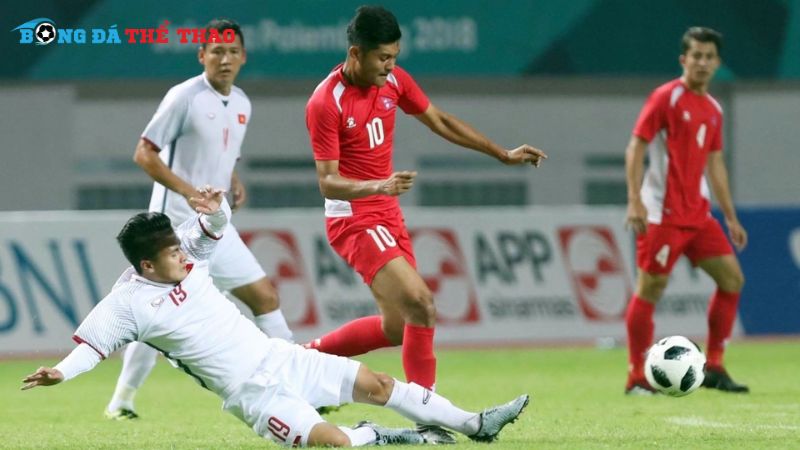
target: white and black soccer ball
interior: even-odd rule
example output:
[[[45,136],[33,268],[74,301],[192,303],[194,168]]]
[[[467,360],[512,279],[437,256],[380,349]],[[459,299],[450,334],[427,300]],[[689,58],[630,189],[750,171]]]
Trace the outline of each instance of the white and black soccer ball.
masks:
[[[660,340],[648,349],[644,370],[647,380],[652,387],[664,394],[677,397],[686,395],[697,389],[703,383],[706,358],[700,348],[694,342],[683,336],[670,336]]]
[[[53,23],[46,22],[41,22],[36,26],[35,31],[35,35],[38,42],[42,44],[48,44],[54,40],[55,40],[57,31]]]

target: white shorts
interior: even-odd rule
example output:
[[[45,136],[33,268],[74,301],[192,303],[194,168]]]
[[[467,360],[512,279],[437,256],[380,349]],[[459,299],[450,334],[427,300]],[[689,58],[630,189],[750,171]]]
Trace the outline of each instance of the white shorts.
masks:
[[[305,446],[312,428],[325,420],[316,412],[317,407],[335,405],[352,402],[352,393],[360,363],[351,359],[322,353],[277,339],[271,339],[268,355],[254,374],[225,399],[222,408],[249,425],[258,435],[288,446]]]
[[[210,274],[216,286],[221,290],[228,291],[254,282],[266,276],[265,272],[251,251],[242,240],[233,224],[229,223],[216,247],[210,261]]]

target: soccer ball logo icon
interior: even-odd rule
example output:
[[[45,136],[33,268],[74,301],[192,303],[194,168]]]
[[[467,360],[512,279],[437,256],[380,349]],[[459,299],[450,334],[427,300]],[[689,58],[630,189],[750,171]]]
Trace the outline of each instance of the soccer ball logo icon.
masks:
[[[35,35],[39,45],[46,45],[50,43],[55,40],[57,31],[53,23],[43,22],[36,26],[35,31]]]

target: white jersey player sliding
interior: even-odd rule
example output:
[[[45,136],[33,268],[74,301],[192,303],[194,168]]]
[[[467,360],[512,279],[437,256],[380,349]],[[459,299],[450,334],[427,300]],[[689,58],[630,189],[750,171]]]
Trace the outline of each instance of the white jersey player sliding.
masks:
[[[128,221],[117,237],[123,252],[133,266],[126,270],[109,293],[89,314],[72,337],[79,345],[53,368],[42,367],[24,379],[22,389],[59,384],[93,368],[111,353],[129,342],[140,341],[158,349],[178,367],[223,399],[223,409],[235,415],[261,436],[289,446],[358,446],[374,444],[437,444],[411,429],[388,429],[365,421],[354,428],[338,427],[323,420],[314,408],[356,401],[387,407],[418,423],[437,425],[462,433],[477,441],[493,441],[505,425],[514,421],[528,403],[529,395],[523,395],[508,403],[476,413],[462,410],[443,397],[416,384],[406,384],[385,374],[373,372],[361,363],[347,358],[320,353],[265,335],[250,321],[215,287],[209,274],[208,260],[230,217],[230,209],[221,190],[206,187],[198,190],[199,196],[189,200],[199,214],[173,229],[167,216],[158,212],[139,213]]]

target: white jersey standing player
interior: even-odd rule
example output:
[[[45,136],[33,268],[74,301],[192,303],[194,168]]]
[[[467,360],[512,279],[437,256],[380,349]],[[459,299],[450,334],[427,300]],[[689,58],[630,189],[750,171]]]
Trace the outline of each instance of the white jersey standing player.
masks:
[[[231,212],[220,189],[204,188],[189,200],[201,215],[189,218],[174,231],[169,217],[159,212],[139,213],[127,222],[116,238],[132,267],[126,270],[109,293],[89,314],[72,337],[79,345],[54,368],[42,367],[24,379],[23,389],[57,384],[90,370],[111,353],[129,342],[140,341],[160,351],[199,384],[223,398],[223,408],[244,422],[261,436],[288,446],[357,446],[375,444],[438,444],[412,429],[390,429],[364,422],[353,428],[335,426],[323,420],[314,408],[354,401],[385,406],[416,422],[447,427],[478,441],[493,441],[506,424],[514,422],[529,401],[528,395],[522,395],[508,403],[477,413],[462,410],[443,397],[415,384],[406,384],[387,375],[373,372],[357,361],[316,351],[266,336],[231,303],[212,282],[209,258],[225,234]]]
[[[169,216],[176,226],[195,214],[186,199],[198,195],[194,187],[209,184],[233,193],[233,210],[245,202],[246,192],[234,169],[241,154],[241,147],[251,115],[251,104],[244,92],[233,84],[241,67],[246,61],[243,37],[238,24],[228,19],[214,19],[207,26],[233,42],[205,43],[198,51],[199,62],[205,67],[203,73],[171,88],[145,129],[137,146],[134,159],[155,182],[149,209]],[[292,341],[292,334],[280,309],[277,292],[254,256],[246,246],[233,226],[229,224],[228,229],[211,259],[210,272],[217,286],[232,293],[252,310],[256,325],[269,336]],[[111,419],[127,419],[139,417],[134,411],[134,395],[154,367],[157,350],[134,342],[125,351],[122,370],[113,396],[104,414]]]

